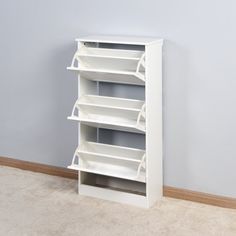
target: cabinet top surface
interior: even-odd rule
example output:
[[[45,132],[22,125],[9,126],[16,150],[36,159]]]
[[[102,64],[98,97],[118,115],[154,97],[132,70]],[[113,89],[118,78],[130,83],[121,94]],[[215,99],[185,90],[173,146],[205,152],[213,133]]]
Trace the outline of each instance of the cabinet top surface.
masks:
[[[106,43],[125,44],[144,45],[146,45],[154,43],[158,43],[162,44],[163,43],[163,39],[151,37],[137,37],[129,36],[131,37],[121,36],[114,36],[116,35],[110,36],[103,35],[99,35],[97,36],[89,36],[83,37],[76,39],[76,41],[83,42],[91,42]]]

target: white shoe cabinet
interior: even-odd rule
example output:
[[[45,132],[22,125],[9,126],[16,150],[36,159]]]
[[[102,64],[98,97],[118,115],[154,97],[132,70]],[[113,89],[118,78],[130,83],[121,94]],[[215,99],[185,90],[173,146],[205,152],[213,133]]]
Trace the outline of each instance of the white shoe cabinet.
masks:
[[[78,146],[75,151],[72,162],[68,167],[79,171],[79,194],[148,208],[162,198],[163,185],[162,162],[162,48],[163,40],[151,38],[133,38],[105,36],[94,36],[77,39],[78,48],[68,69],[74,71],[78,77],[78,98],[75,102],[69,119],[79,122]],[[124,146],[101,142],[101,129],[122,132],[130,132],[136,135],[144,135],[145,148],[131,148],[128,143]],[[105,83],[118,84],[129,86],[143,87],[145,99],[134,99],[112,96],[105,96],[100,94],[100,86]]]

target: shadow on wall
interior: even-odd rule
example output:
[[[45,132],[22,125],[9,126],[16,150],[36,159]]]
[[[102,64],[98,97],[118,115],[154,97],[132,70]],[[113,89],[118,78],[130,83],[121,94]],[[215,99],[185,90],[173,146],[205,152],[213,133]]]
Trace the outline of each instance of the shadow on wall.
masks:
[[[190,176],[188,169],[188,146],[189,148],[188,139],[188,116],[189,118],[188,110],[189,106],[188,101],[188,89],[190,77],[189,76],[189,53],[183,46],[179,45],[174,42],[169,40],[165,40],[163,50],[163,117],[164,125],[163,130],[164,142],[163,146],[164,168],[164,184],[168,184],[174,186],[178,182],[186,182],[187,180],[186,176]],[[174,177],[171,173],[175,175]]]

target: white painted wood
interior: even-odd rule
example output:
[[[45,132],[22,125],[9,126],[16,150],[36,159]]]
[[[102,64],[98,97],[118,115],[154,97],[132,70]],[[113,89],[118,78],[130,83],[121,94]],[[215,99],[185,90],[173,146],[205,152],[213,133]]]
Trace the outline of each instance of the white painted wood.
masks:
[[[72,163],[68,168],[82,171],[104,175],[111,176],[119,178],[128,179],[143,182],[145,182],[146,177],[145,170],[145,151],[143,150],[124,147],[90,142],[83,142],[78,148],[75,153],[75,157],[79,158],[79,163],[74,157]]]
[[[78,75],[78,89],[77,87],[78,93],[78,98],[87,94],[98,95],[99,89],[98,91],[98,86],[97,82],[96,82],[89,80],[83,78],[79,72]],[[88,126],[85,124],[78,123],[78,145],[79,147],[81,142],[82,143],[86,141],[92,141],[97,142],[98,133],[98,129],[93,127]],[[78,189],[83,179],[83,175],[79,170],[78,179]],[[79,42],[78,41],[77,50],[80,50],[83,46],[83,44]],[[79,110],[78,113],[77,115],[79,115]]]
[[[96,116],[86,118],[75,116],[71,116],[67,118],[70,120],[78,121],[83,124],[87,124],[86,125],[98,128],[111,129],[129,132],[140,133],[145,133],[145,127],[144,122],[139,125],[138,126],[136,121],[121,119],[123,118],[117,119],[117,117],[113,118],[114,117]]]
[[[85,79],[92,80],[92,81],[109,82],[113,83],[130,84],[144,86],[145,84],[145,77],[143,72],[138,73],[135,71],[128,71],[104,69],[89,69],[83,68],[81,69],[77,67],[67,67],[68,70],[79,72],[81,77]]]
[[[139,113],[142,108],[144,101],[138,100],[121,98],[104,96],[88,95],[84,95],[79,98],[78,103],[77,101],[78,106],[92,107],[92,108],[96,107],[103,108],[112,109],[125,110],[137,112]]]
[[[115,168],[116,166],[112,164],[109,163],[109,161],[102,160],[102,158],[100,158],[101,160],[100,162],[96,162],[92,163],[90,156],[87,155],[86,157],[88,161],[86,162],[81,160],[83,160],[81,157],[80,159],[81,165],[76,165],[76,164],[68,166],[69,169],[72,169],[89,173],[99,174],[102,175],[125,179],[142,182],[145,182],[145,172],[142,171],[138,177],[136,177],[136,170],[129,167],[127,167],[123,164],[121,162],[119,166],[117,163],[117,168]],[[101,164],[101,161],[103,161],[105,162]]]
[[[146,143],[147,165],[147,195],[149,202],[150,206],[154,204],[157,200],[160,200],[163,194],[163,182],[162,157],[162,128],[163,130],[162,121],[162,44],[156,43],[158,44],[152,44],[146,46],[146,85],[145,89],[146,105]]]
[[[145,55],[144,51],[125,50],[115,49],[108,49],[92,47],[88,47],[84,44],[80,42],[80,46],[75,53],[72,60],[71,65],[68,69],[74,71],[78,71],[82,77],[92,80],[99,81],[111,82],[133,84],[144,85],[145,79],[144,73],[145,67],[145,63],[144,59]]]
[[[111,70],[120,71],[126,71],[135,72],[137,67],[137,65],[140,59],[144,53],[143,51],[125,50],[115,49],[93,48],[84,46],[83,48],[75,53],[77,54],[76,58],[78,62],[80,70],[92,69],[105,70],[108,68]],[[142,66],[141,70],[143,71],[144,69]]]
[[[146,197],[141,195],[130,193],[114,190],[104,188],[100,187],[93,186],[81,184],[79,187],[79,193],[82,195],[99,198],[102,199],[117,202],[132,205],[145,208],[148,208],[148,201]]]
[[[158,43],[162,44],[163,40],[152,37],[133,37],[121,36],[109,35],[111,36],[104,35],[105,36],[101,35],[97,36],[92,36],[82,37],[78,39],[76,39],[76,41],[81,42],[92,42],[105,43],[118,44],[137,45],[146,45],[154,43]]]
[[[71,115],[67,118],[71,120],[79,121],[79,143],[74,155],[72,163],[68,168],[79,170],[79,194],[130,204],[143,207],[149,207],[162,197],[163,182],[162,163],[162,45],[163,39],[131,37],[101,36],[92,36],[83,38],[77,40],[78,44],[78,49],[73,58],[71,65],[68,69],[75,71],[78,75],[78,90],[79,94],[78,99],[75,103]],[[146,150],[137,149],[106,144],[99,143],[99,128],[103,128],[144,134],[146,138]],[[106,82],[145,86],[145,101],[111,97],[99,96],[99,82]],[[142,196],[136,191],[140,188]],[[117,45],[119,49],[115,49]]]
[[[101,96],[88,95],[84,95],[79,98],[74,105],[71,116],[67,119],[79,121],[83,123],[90,123],[90,125],[95,127],[102,128],[115,129],[133,132],[145,132],[145,119],[143,118],[140,119],[140,115],[144,106],[144,101],[128,99],[111,97]],[[75,116],[76,108],[80,111],[79,116]]]
[[[97,128],[96,128],[79,123],[78,134],[78,146],[79,148],[80,144],[86,141],[98,142],[97,136],[98,132]],[[78,189],[83,180],[83,173],[79,171],[78,180]]]
[[[78,151],[78,154],[89,153],[94,153],[97,155],[103,156],[107,156],[111,158],[120,159],[129,161],[137,163],[141,163],[141,160],[144,154],[145,154],[145,150],[132,148],[126,147],[122,147],[120,146],[101,143],[89,142],[84,142],[84,143],[80,145],[80,147]]]
[[[100,59],[106,58],[113,59],[135,60],[138,61],[141,57],[144,52],[145,51],[131,50],[114,49],[104,48],[100,48],[88,47],[82,46],[78,51],[78,57],[97,57]]]

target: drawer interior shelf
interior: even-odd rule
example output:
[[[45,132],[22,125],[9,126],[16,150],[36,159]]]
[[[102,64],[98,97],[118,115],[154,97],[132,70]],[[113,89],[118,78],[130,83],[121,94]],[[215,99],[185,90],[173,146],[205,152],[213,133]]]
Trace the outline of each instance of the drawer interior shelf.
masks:
[[[83,46],[85,47],[81,47],[78,51],[78,56],[81,57],[85,56],[89,57],[108,58],[120,59],[135,60],[139,60],[143,54],[144,52],[145,51],[135,50],[131,50],[117,49],[103,48],[99,48],[89,47]]]
[[[125,50],[114,49],[94,48],[90,48],[84,46],[76,52],[73,58],[71,65],[68,69],[74,71],[79,71],[81,76],[87,79],[92,80],[105,82],[122,83],[126,84],[145,85],[145,55],[143,51]]]
[[[145,182],[145,173],[146,175],[145,166],[145,151],[140,149],[136,149],[118,146],[98,143],[92,142],[85,142],[76,149],[72,162],[72,163],[68,168],[82,171],[92,173],[110,176],[120,178]]]
[[[138,100],[119,98],[103,96],[89,95],[84,95],[78,99],[75,103],[73,107],[71,116],[68,117],[68,119],[82,122],[82,123],[89,124],[92,126],[100,128],[116,129],[117,130],[135,132],[141,133],[145,132],[145,105],[144,101]]]
[[[80,76],[86,79],[94,81],[105,82],[114,83],[125,84],[129,84],[143,86],[145,85],[145,78],[144,73],[141,72],[123,71],[104,69],[88,69],[82,68],[82,69],[75,67],[69,67],[66,69],[70,70],[80,72]]]
[[[129,99],[113,97],[104,96],[88,95],[84,95],[78,100],[78,104],[81,105],[87,105],[103,107],[107,107],[116,109],[139,110],[140,110],[144,103],[144,101],[137,100],[133,99]]]

